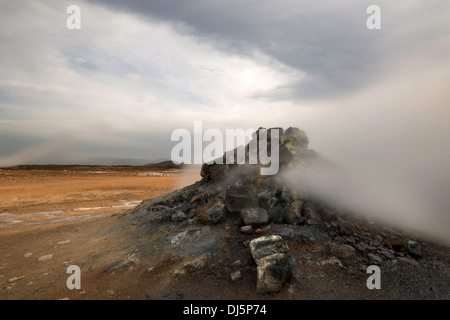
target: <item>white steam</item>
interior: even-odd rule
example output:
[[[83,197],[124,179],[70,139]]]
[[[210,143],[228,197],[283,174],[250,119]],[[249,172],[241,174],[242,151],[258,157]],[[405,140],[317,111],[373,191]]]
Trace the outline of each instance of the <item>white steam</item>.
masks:
[[[340,169],[320,168],[320,174],[315,171],[303,172],[299,170],[290,170],[285,177],[296,185],[302,187],[306,184],[317,197],[340,203],[353,211],[400,227],[419,232],[450,243],[450,135],[450,91],[447,86],[450,81],[450,61],[438,59],[428,52],[424,52],[404,62],[382,78],[377,85],[360,92],[352,97],[334,101],[332,106],[324,106],[315,113],[310,113],[298,126],[307,133],[311,141],[310,146],[328,158],[342,165]],[[447,47],[436,46],[442,50]]]

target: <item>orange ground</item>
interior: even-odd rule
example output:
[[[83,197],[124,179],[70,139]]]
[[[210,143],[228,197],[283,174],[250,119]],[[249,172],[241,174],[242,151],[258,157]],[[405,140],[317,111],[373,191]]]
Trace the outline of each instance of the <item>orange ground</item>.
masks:
[[[175,169],[125,169],[109,168],[105,170],[78,168],[74,170],[10,170],[0,169],[0,299],[59,299],[63,298],[80,299],[106,299],[127,298],[113,295],[111,289],[101,290],[104,286],[96,273],[90,280],[86,274],[83,284],[86,295],[67,291],[65,283],[68,275],[64,272],[70,263],[84,264],[100,253],[111,249],[111,241],[121,241],[101,238],[96,234],[117,220],[111,217],[112,213],[132,209],[140,202],[192,183],[200,178],[198,170],[182,171]],[[123,259],[121,250],[117,250],[108,255],[110,261],[105,261],[105,265],[116,259]],[[127,278],[123,283],[123,287],[132,289]],[[38,258],[52,254],[50,259],[42,261]],[[20,280],[11,281],[19,276]]]

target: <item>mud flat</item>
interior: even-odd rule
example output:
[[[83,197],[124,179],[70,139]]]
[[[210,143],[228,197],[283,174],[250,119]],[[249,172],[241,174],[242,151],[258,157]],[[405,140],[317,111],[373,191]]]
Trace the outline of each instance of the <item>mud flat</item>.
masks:
[[[107,260],[113,262],[122,259],[118,244],[120,240],[111,235],[105,235],[103,230],[146,199],[158,196],[185,184],[189,184],[199,178],[198,172],[186,174],[175,168],[127,167],[53,166],[30,166],[15,168],[0,169],[0,269],[0,299],[56,299],[65,298],[68,290],[65,284],[67,277],[65,270],[70,263],[84,264],[89,262],[96,266],[96,256],[101,252],[109,252]],[[99,278],[95,275],[89,280],[88,274],[83,274],[84,289],[90,287],[86,284],[90,281],[93,289],[85,296],[79,289],[75,297],[80,298],[87,297],[91,299],[118,298],[110,292],[99,290]]]

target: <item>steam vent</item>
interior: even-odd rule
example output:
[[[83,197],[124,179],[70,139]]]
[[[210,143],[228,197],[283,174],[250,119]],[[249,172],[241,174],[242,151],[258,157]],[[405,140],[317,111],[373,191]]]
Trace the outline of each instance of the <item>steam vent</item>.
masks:
[[[203,164],[200,174],[201,179],[194,184],[144,202],[122,220],[125,226],[135,225],[142,250],[152,255],[160,264],[165,263],[163,270],[171,273],[176,281],[197,281],[198,285],[213,286],[215,279],[221,279],[232,286],[243,282],[248,284],[248,290],[259,295],[280,295],[289,298],[309,286],[309,278],[324,277],[328,273],[338,275],[345,274],[351,278],[359,279],[361,290],[366,290],[367,270],[368,265],[382,266],[386,270],[395,271],[401,264],[416,265],[422,256],[421,247],[418,242],[410,238],[404,233],[376,226],[356,217],[343,209],[309,197],[308,191],[292,187],[283,179],[286,170],[294,168],[308,170],[309,166],[323,160],[319,154],[308,148],[309,140],[304,131],[292,127],[285,130],[279,128],[279,171],[274,175],[260,175],[261,164]],[[271,129],[267,129],[268,150],[270,150]],[[263,129],[259,129],[252,138],[259,139],[259,134]],[[247,158],[249,149],[248,144],[245,148]],[[156,266],[152,272],[160,270]],[[204,279],[206,273],[209,279]]]

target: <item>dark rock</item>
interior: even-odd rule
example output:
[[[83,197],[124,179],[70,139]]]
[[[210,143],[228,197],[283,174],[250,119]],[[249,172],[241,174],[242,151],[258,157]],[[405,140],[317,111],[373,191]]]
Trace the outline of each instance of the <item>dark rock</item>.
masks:
[[[180,222],[183,221],[187,219],[187,215],[184,212],[180,211],[176,211],[172,216],[172,218],[171,216],[172,221],[176,222]]]
[[[409,240],[407,244],[407,249],[409,254],[413,257],[418,258],[422,256],[420,245],[415,241],[411,240]]]
[[[334,221],[338,218],[337,217],[336,213],[331,210],[327,209],[326,209],[321,206],[318,211],[323,221]]]
[[[303,243],[310,244],[317,241],[322,242],[326,242],[330,240],[328,236],[322,233],[317,229],[313,227],[301,227],[303,228],[297,230],[295,234],[294,239],[298,242]]]
[[[394,253],[393,255],[391,252],[390,252],[386,250],[381,250],[383,251],[379,252],[387,258],[393,260],[391,259],[395,259]]]
[[[240,260],[237,260],[233,262],[231,266],[235,269],[238,269],[242,267],[242,264]]]
[[[206,177],[208,173],[210,165],[206,164],[208,163],[203,163],[203,165],[202,165],[200,173],[201,177]]]
[[[226,177],[229,171],[229,166],[225,164],[211,164],[208,171],[208,176],[210,177],[212,181],[217,181]]]
[[[253,208],[241,209],[240,216],[243,221],[246,225],[257,226],[259,226],[264,225],[268,223],[269,216],[266,210],[262,208],[258,207]]]
[[[337,218],[337,227],[340,233],[348,236],[353,234],[353,228],[352,224],[340,218]]]
[[[276,190],[271,188],[267,188],[258,194],[258,200],[259,206],[265,209],[269,212],[271,211],[278,200],[276,196]]]
[[[305,132],[297,128],[291,127],[290,127],[283,133],[280,139],[281,144],[282,144],[288,148],[291,152],[294,151],[294,152],[298,149],[304,149],[308,148],[309,140]]]
[[[371,253],[370,252],[367,256],[371,264],[373,264],[377,265],[381,263],[382,262],[382,258],[377,255]]]
[[[355,245],[356,249],[358,249],[360,251],[365,251],[369,249],[369,247],[366,243],[362,242],[360,242]]]
[[[344,243],[354,245],[356,243],[355,238],[351,236],[346,236],[348,237],[344,237]]]
[[[226,190],[225,195],[225,206],[228,211],[232,213],[240,213],[241,210],[245,208],[256,207],[258,206],[258,201],[255,193],[255,189],[247,185],[240,186],[231,186]]]
[[[373,240],[369,242],[370,246],[374,247],[378,247],[380,246],[380,242],[376,240]]]
[[[197,209],[195,212],[195,215],[201,223],[207,224],[210,223],[214,224],[219,223],[222,219],[224,215],[224,205],[221,200],[216,198],[211,200]]]
[[[286,223],[291,224],[300,224],[305,222],[306,218],[302,216],[302,202],[300,201],[295,201],[287,207],[284,219]]]
[[[293,158],[293,154],[290,152],[288,148],[283,145],[280,145],[279,148],[279,161],[280,165],[284,165],[289,163],[291,162]]]
[[[335,242],[339,244],[343,244],[344,243],[344,239],[340,236],[336,236],[334,239],[334,243]]]
[[[171,221],[171,216],[172,218],[173,210],[170,208],[165,206],[159,205],[155,205],[157,206],[150,207],[148,211],[147,220],[149,222],[155,222],[159,223],[169,221]]]
[[[271,222],[277,224],[283,224],[285,221],[286,208],[285,208],[280,205],[275,205],[269,214],[269,222]]]
[[[420,266],[420,263],[417,261],[413,259],[406,257],[400,257],[397,259],[401,262],[409,264],[415,266]]]
[[[233,168],[232,173],[233,176],[239,177],[245,184],[249,184],[258,185],[259,182],[261,182],[259,179],[259,166],[251,164],[243,164]]]
[[[295,194],[292,189],[283,188],[280,190],[281,192],[282,193],[278,192],[279,203],[285,206],[293,202],[296,198]]]
[[[321,218],[314,204],[310,202],[306,202],[303,207],[303,215],[308,219],[310,219],[316,222],[320,222],[321,220]]]
[[[290,279],[292,275],[292,271],[286,254],[282,253],[276,253],[271,255],[263,257],[258,260],[257,273],[257,284],[256,288],[257,292],[262,293],[268,293],[279,292],[283,287],[286,282]]]
[[[284,227],[278,234],[279,236],[291,239],[295,236],[295,230],[289,227]]]

